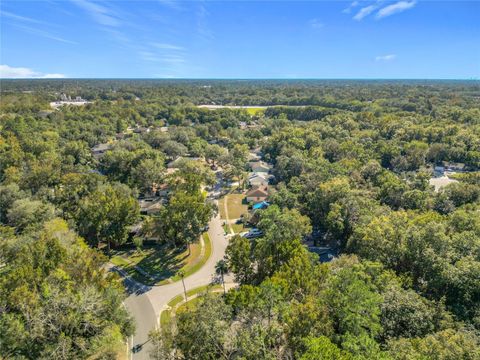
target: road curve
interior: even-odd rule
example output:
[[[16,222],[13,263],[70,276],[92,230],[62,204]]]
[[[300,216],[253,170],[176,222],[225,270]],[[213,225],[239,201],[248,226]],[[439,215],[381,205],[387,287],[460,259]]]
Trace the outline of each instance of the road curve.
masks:
[[[130,279],[125,279],[125,283],[131,294],[125,301],[125,305],[131,315],[134,317],[136,325],[136,332],[132,339],[129,339],[129,345],[130,349],[138,345],[142,345],[138,352],[130,354],[130,359],[141,360],[149,359],[150,344],[148,340],[148,335],[150,331],[158,326],[159,318],[160,314],[172,298],[183,293],[182,281],[160,286],[147,287],[134,282]],[[215,264],[223,258],[228,241],[224,235],[222,224],[219,213],[218,215],[210,220],[208,232],[212,246],[212,251],[211,255],[203,267],[190,276],[185,278],[185,283],[187,290],[211,283],[214,278],[215,272]]]

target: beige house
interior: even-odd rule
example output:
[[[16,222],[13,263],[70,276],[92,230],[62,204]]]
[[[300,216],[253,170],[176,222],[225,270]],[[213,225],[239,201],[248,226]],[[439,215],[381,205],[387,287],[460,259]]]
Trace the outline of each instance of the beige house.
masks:
[[[266,186],[255,186],[246,193],[246,198],[247,202],[258,202],[265,201],[268,197],[268,187]]]

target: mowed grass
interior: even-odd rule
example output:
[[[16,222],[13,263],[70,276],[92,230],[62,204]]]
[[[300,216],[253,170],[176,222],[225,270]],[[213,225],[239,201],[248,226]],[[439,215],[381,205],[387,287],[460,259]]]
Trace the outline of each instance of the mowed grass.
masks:
[[[211,255],[212,249],[212,245],[208,233],[204,233],[203,236],[205,246],[205,250],[202,256],[199,255],[195,257],[190,257],[190,259],[182,269],[185,274],[185,278],[191,275],[200,269],[204,265]],[[181,280],[180,276],[176,273],[170,280],[170,282],[175,282]],[[158,285],[163,285],[159,283]]]
[[[134,249],[121,251],[117,251],[110,261],[124,270],[135,280],[147,285],[159,285],[180,280],[180,278],[177,274],[179,270],[183,270],[187,276],[193,273],[203,266],[211,254],[211,243],[208,234],[204,234],[205,250],[202,255],[202,248],[200,242],[191,245],[191,254],[188,256],[188,249],[182,250],[173,249],[166,246],[155,246],[138,250]],[[139,267],[146,273],[143,273],[134,267]]]
[[[245,109],[249,115],[253,116],[260,115],[265,111],[265,108],[260,107],[256,108],[255,107],[253,108],[247,108]]]
[[[232,224],[232,228],[233,230],[236,234],[241,233],[245,231],[247,231],[247,230],[244,225],[243,223],[239,224]]]
[[[227,219],[227,215],[225,212],[225,205],[224,207],[225,201],[227,205],[228,219],[237,219],[241,217],[241,215],[248,213],[248,206],[242,203],[245,196],[244,194],[236,194],[232,193],[227,195],[219,201],[219,207],[220,215],[222,219]]]
[[[172,300],[169,301],[168,305],[172,310],[165,310],[161,313],[160,318],[160,324],[162,329],[166,329],[171,324],[172,316],[177,313],[180,308],[183,308],[186,303],[184,301],[184,294],[175,296]],[[187,298],[210,291],[216,292],[223,289],[221,285],[216,284],[214,285],[207,285],[188,290],[187,293]],[[190,308],[190,304],[195,304],[199,301],[199,297],[196,297],[187,301]],[[183,304],[179,306],[178,305],[183,302]]]
[[[225,205],[225,197],[223,197],[219,199],[218,204],[218,208],[221,219],[226,219],[226,215],[225,208],[224,203]]]

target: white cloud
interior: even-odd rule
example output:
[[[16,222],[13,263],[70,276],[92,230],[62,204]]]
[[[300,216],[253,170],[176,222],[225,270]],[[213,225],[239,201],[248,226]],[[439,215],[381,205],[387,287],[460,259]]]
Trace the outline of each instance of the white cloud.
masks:
[[[73,0],[74,3],[88,12],[95,22],[105,26],[117,27],[121,25],[120,20],[116,17],[112,15],[112,11],[106,7],[90,1],[84,0]]]
[[[186,49],[183,47],[171,44],[166,43],[162,43],[152,42],[151,45],[155,47],[161,49],[170,50],[174,50],[181,51]]]
[[[158,0],[159,3],[165,6],[175,10],[182,10],[182,8],[179,3],[179,1],[171,0]]]
[[[309,22],[310,27],[314,29],[319,29],[324,27],[324,23],[323,23],[318,19],[311,19]]]
[[[353,1],[348,7],[342,10],[342,12],[347,14],[351,13],[352,9],[359,5],[359,1]]]
[[[377,9],[377,6],[375,5],[370,5],[360,9],[360,11],[352,18],[355,20],[359,21],[370,14]]]
[[[0,65],[0,78],[63,78],[67,77],[63,74],[55,73],[50,73],[44,74],[40,72],[35,71],[29,68],[21,67],[11,67],[7,65]]]
[[[0,17],[6,17],[11,19],[18,20],[23,22],[27,22],[39,24],[47,24],[42,21],[27,17],[23,16],[17,15],[13,13],[5,11],[0,11]]]
[[[398,2],[387,6],[379,10],[377,14],[376,13],[376,18],[379,19],[398,13],[399,13],[412,8],[416,5],[416,1],[398,1]]]
[[[375,57],[375,61],[391,61],[395,59],[396,58],[396,54],[390,54],[386,55],[383,55]]]
[[[72,44],[77,44],[77,42],[66,39],[46,31],[36,28],[31,27],[26,25],[14,24],[15,27],[19,28],[28,33],[39,36],[49,39],[65,43]]]
[[[196,30],[196,34],[202,42],[206,42],[210,41],[214,39],[214,35],[210,28],[208,23],[208,19],[210,14],[204,4],[200,3],[197,11],[196,12],[197,25]]]

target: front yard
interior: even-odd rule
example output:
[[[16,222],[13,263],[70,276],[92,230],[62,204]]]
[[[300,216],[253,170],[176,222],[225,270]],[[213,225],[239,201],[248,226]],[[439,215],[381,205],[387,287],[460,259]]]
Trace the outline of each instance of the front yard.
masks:
[[[226,233],[239,233],[245,230],[243,224],[236,224],[235,220],[248,213],[248,205],[244,204],[243,201],[246,196],[242,193],[230,193],[219,200],[219,204],[218,205],[221,218],[225,221],[224,229]]]
[[[188,249],[182,250],[173,249],[164,245],[160,245],[148,247],[141,249],[117,250],[111,258],[110,261],[124,270],[135,280],[147,285],[160,285],[179,280],[178,271],[183,269],[186,277],[198,270],[207,260],[211,253],[211,243],[207,233],[203,235],[204,244],[202,252],[202,246],[200,242],[191,245],[191,254],[188,256]]]

